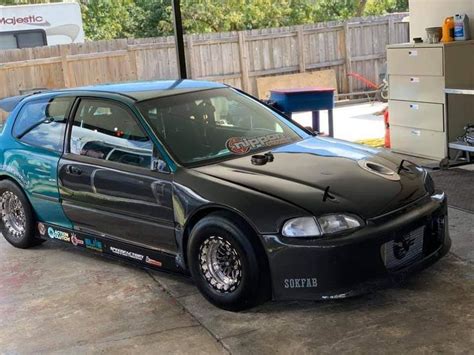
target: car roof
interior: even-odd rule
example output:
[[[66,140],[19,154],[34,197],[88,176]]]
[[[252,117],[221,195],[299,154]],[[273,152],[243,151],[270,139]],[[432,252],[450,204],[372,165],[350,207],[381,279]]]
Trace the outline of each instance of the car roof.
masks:
[[[0,109],[10,113],[22,100],[32,98],[49,97],[61,94],[69,94],[78,95],[90,93],[118,94],[123,95],[136,101],[140,101],[179,94],[205,90],[209,89],[226,88],[227,86],[223,84],[208,81],[186,80],[163,80],[161,81],[143,81],[116,83],[95,85],[64,89],[52,90],[45,90],[43,89],[22,95],[0,99]]]
[[[228,86],[218,83],[206,81],[188,80],[164,80],[162,81],[143,81],[96,85],[62,90],[60,92],[75,91],[89,91],[120,94],[128,96],[137,101],[141,101],[160,97],[209,89],[218,88],[224,88]]]

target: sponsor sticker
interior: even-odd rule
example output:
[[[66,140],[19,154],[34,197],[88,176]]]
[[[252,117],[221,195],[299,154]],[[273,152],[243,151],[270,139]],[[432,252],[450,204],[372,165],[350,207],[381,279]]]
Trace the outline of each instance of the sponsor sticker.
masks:
[[[284,288],[292,288],[290,289],[299,288],[316,288],[318,285],[317,278],[291,278],[289,279],[284,279]]]
[[[114,254],[121,256],[130,258],[136,260],[141,261],[144,259],[144,255],[143,255],[129,251],[114,247],[109,247],[109,250]]]
[[[77,237],[78,236],[74,233],[71,233],[71,243],[75,246],[83,246],[84,244],[84,240],[81,239]]]
[[[55,230],[54,228],[50,227],[48,227],[47,232],[48,232],[48,236],[52,239],[55,239],[67,242],[70,242],[71,240],[71,239],[68,233],[63,231]]]
[[[86,238],[84,240],[86,249],[89,249],[100,252],[103,252],[103,243],[100,241],[96,239],[92,239]]]
[[[159,261],[151,258],[147,256],[146,257],[145,262],[148,264],[159,267],[163,266],[161,265],[163,264]]]
[[[38,223],[38,230],[41,236],[44,236],[45,235],[47,230],[45,225],[42,223]]]
[[[231,152],[240,155],[248,153],[249,151],[253,149],[265,147],[269,147],[282,144],[291,142],[292,139],[281,133],[272,134],[256,137],[233,137],[229,138],[226,142],[226,148]]]
[[[322,296],[322,299],[342,299],[348,297],[349,293],[342,293],[344,294],[339,294],[326,296]]]

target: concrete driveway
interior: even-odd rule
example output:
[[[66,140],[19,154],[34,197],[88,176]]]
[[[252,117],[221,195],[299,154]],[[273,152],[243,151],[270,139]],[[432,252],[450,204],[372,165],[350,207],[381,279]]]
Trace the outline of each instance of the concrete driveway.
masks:
[[[334,110],[334,134],[335,138],[351,141],[355,141],[367,139],[382,138],[385,134],[385,126],[383,117],[380,113],[383,109],[387,107],[387,103],[375,102],[363,103],[352,104],[336,107]],[[312,114],[307,112],[305,113],[296,113],[291,117],[297,122],[304,126],[312,126]],[[320,112],[320,128],[321,132],[328,132],[327,111]]]
[[[1,238],[0,245],[0,353],[12,354],[21,353],[176,353],[234,354],[341,353],[470,353],[474,347],[474,215],[450,208],[450,229],[454,244],[450,254],[431,268],[411,278],[401,287],[383,290],[357,298],[330,302],[271,302],[246,312],[232,313],[217,309],[204,300],[190,281],[185,278],[141,270],[116,261],[108,260],[63,244],[48,242],[42,246],[28,250],[14,249]]]

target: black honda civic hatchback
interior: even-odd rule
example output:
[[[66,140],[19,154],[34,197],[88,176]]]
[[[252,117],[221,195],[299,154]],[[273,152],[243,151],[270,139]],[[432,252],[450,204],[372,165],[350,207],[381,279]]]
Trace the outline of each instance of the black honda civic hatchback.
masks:
[[[101,254],[126,260],[144,267],[190,275],[203,295],[214,304],[229,311],[246,309],[268,300],[305,300],[345,298],[368,291],[426,267],[446,254],[451,244],[448,232],[446,197],[443,192],[436,191],[432,179],[424,169],[389,152],[320,136],[298,125],[280,113],[238,90],[216,83],[187,80],[114,84],[46,92],[1,100],[0,107],[11,113],[0,133],[0,171],[1,233],[13,246],[25,248],[53,239]]]

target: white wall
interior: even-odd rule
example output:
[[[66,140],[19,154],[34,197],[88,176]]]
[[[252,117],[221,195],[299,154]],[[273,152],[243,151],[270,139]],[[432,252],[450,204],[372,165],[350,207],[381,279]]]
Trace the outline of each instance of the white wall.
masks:
[[[471,39],[474,39],[474,0],[409,0],[410,12],[410,40],[416,37],[426,38],[426,33],[425,28],[430,27],[441,26],[447,16],[453,16],[458,13],[465,13],[469,16],[470,20]]]

